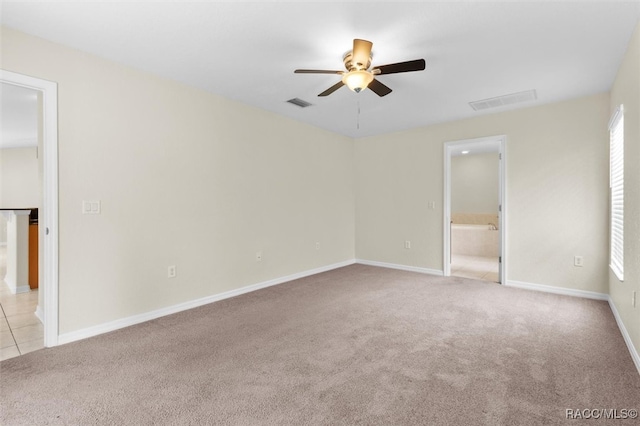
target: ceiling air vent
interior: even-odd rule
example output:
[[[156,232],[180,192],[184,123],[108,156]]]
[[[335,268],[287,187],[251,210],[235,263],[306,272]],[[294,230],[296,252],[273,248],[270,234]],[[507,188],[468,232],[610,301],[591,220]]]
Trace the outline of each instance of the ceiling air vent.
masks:
[[[534,90],[525,91],[487,99],[470,102],[469,105],[476,111],[500,107],[528,101],[532,101],[537,99],[536,91]]]
[[[286,102],[293,104],[302,108],[305,108],[311,106],[312,104],[308,102],[298,98],[292,98],[294,99],[290,99]]]

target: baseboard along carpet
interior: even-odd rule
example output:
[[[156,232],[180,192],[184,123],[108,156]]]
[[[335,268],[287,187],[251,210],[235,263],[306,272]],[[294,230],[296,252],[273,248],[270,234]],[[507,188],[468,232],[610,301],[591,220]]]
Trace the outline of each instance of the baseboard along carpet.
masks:
[[[607,302],[522,290],[464,278],[434,276],[363,265],[352,265],[186,311],[88,339],[6,360],[0,363],[0,423],[4,425],[64,424],[69,425],[115,424],[120,425],[182,424],[281,425],[475,425],[576,424],[567,418],[567,410],[615,409],[619,418],[623,410],[640,409],[640,379]],[[630,420],[614,420],[615,424],[638,424]]]

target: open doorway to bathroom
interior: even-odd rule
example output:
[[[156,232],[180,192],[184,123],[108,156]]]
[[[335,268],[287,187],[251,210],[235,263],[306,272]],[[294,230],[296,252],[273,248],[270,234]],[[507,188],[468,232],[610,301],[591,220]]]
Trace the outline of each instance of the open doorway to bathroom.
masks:
[[[505,211],[504,194],[504,136],[485,138],[445,143],[445,264],[443,269],[446,277],[451,275],[500,283],[504,282],[505,261],[504,256],[504,215]]]

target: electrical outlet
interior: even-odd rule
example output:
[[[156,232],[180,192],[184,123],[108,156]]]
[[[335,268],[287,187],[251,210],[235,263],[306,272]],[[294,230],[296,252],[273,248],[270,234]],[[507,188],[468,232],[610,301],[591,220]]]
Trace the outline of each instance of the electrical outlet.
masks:
[[[316,242],[315,244],[316,250],[320,250],[320,242]]]
[[[175,265],[172,265],[168,267],[168,278],[175,278],[177,275],[177,269]]]
[[[263,252],[260,251],[256,252],[256,260],[257,262],[261,262],[262,260],[262,253]]]
[[[434,210],[435,208],[436,202],[434,201],[429,201],[428,205],[429,209],[430,209]]]
[[[405,243],[405,249],[410,249],[411,247],[411,242],[408,240],[406,240]]]
[[[584,265],[584,261],[582,256],[575,256],[574,259],[574,266],[579,267],[585,266]]]

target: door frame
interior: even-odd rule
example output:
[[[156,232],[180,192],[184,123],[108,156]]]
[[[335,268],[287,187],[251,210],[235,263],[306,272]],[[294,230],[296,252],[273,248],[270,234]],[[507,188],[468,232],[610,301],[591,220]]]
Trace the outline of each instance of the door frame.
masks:
[[[506,220],[507,209],[506,190],[506,135],[499,135],[487,137],[445,142],[444,145],[444,200],[443,204],[444,208],[443,223],[444,227],[443,232],[443,276],[451,276],[451,237],[450,233],[451,211],[451,158],[454,150],[459,150],[467,148],[472,151],[475,148],[495,145],[499,154],[499,211],[498,216],[499,246],[499,280],[500,284],[506,284],[507,271],[506,238],[507,233]]]
[[[58,152],[57,83],[9,71],[0,69],[0,82],[20,86],[38,91],[42,96],[43,178],[43,189],[42,212],[39,212],[39,224],[45,226],[39,226],[40,240],[44,241],[43,254],[43,259],[38,261],[43,271],[43,283],[42,283],[44,306],[42,318],[44,327],[44,347],[50,347],[58,345],[59,328],[59,302],[58,239]]]

